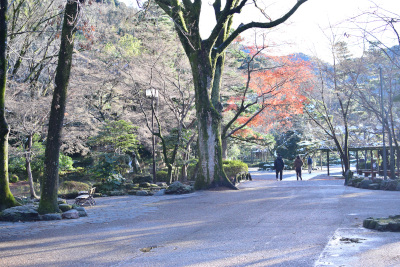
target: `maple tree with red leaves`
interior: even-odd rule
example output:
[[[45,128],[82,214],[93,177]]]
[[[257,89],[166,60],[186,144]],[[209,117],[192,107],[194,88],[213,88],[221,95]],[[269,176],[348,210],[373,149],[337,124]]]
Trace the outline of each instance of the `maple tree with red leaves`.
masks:
[[[312,85],[311,80],[313,75],[310,63],[299,58],[294,55],[279,57],[266,55],[262,53],[266,48],[249,47],[245,49],[249,51],[245,76],[247,80],[245,88],[237,95],[231,96],[227,102],[227,106],[224,110],[224,114],[230,113],[234,113],[230,120],[225,126],[222,132],[222,138],[234,137],[242,140],[259,138],[253,129],[262,127],[262,132],[267,132],[273,127],[277,129],[291,126],[291,119],[294,115],[303,113],[303,105],[308,101],[303,92],[312,90]]]

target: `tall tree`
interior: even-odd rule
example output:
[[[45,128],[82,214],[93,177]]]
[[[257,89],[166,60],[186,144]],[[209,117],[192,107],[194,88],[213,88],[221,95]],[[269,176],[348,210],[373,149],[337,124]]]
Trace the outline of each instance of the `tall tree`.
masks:
[[[272,28],[286,21],[306,0],[298,0],[288,12],[274,21],[262,10],[269,22],[252,22],[241,25],[236,29],[232,28],[233,17],[241,12],[248,0],[228,0],[223,7],[221,0],[215,0],[213,6],[216,24],[207,39],[201,38],[199,25],[202,5],[202,1],[198,0],[193,1],[156,0],[157,4],[172,18],[181,43],[190,62],[195,90],[196,113],[198,120],[198,140],[199,156],[198,171],[196,175],[196,188],[204,188],[223,185],[235,188],[230,182],[223,170],[222,159],[221,130],[221,105],[220,101],[221,79],[224,68],[225,56],[225,51],[228,46],[241,33],[251,28]]]
[[[9,187],[8,166],[8,138],[10,130],[5,117],[5,96],[6,86],[7,64],[6,56],[7,42],[7,14],[8,0],[1,0],[0,3],[0,158],[0,211],[6,208],[16,206],[17,204],[11,192]]]
[[[331,50],[333,63],[332,66],[316,60],[319,73],[319,86],[313,92],[308,95],[309,103],[305,110],[310,120],[325,133],[334,144],[343,163],[343,173],[350,169],[349,147],[351,126],[356,118],[354,112],[357,106],[356,95],[358,84],[363,67],[363,57],[357,59],[351,58],[346,43],[333,41]]]
[[[68,0],[65,9],[63,26],[61,36],[61,41],[55,80],[55,85],[51,107],[47,140],[45,154],[45,176],[41,182],[41,197],[38,210],[40,214],[49,213],[53,213],[59,211],[57,202],[59,175],[59,156],[61,141],[61,133],[64,119],[66,104],[67,92],[70,74],[72,62],[72,57],[74,45],[74,35],[77,29],[77,25],[82,1]]]
[[[257,129],[257,127],[266,132],[275,125],[279,127],[290,127],[290,118],[297,114],[303,114],[303,106],[306,100],[303,92],[311,90],[310,82],[312,75],[310,64],[293,55],[291,56],[275,57],[259,53],[263,51],[256,48],[248,48],[250,59],[245,61],[246,69],[245,75],[247,79],[246,85],[243,90],[237,90],[238,92],[227,101],[228,106],[224,111],[224,118],[228,112],[231,113],[229,120],[224,126],[222,132],[222,139],[224,140],[229,137],[233,137],[238,138],[248,136],[255,136],[248,141],[253,141],[258,138],[254,134],[253,129]]]

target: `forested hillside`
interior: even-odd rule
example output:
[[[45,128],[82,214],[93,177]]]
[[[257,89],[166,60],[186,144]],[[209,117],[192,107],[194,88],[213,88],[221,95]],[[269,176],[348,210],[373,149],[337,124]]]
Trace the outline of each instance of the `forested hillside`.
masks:
[[[299,53],[294,55],[276,56],[264,38],[256,35],[251,43],[241,38],[239,28],[226,35],[224,40],[216,38],[215,52],[210,48],[210,55],[215,56],[212,72],[204,94],[208,93],[211,105],[206,113],[200,110],[202,94],[199,88],[202,77],[192,72],[203,63],[195,64],[194,55],[188,47],[199,45],[191,41],[192,35],[188,34],[187,44],[163,4],[148,2],[139,10],[118,1],[89,1],[83,5],[79,18],[75,16],[76,30],[66,109],[64,116],[59,168],[61,181],[74,180],[92,184],[110,177],[124,177],[159,172],[153,181],[166,182],[195,180],[206,165],[202,163],[204,153],[218,153],[210,157],[217,164],[219,152],[224,159],[241,160],[257,166],[271,160],[277,151],[292,161],[296,155],[319,155],[318,148],[330,148],[337,151],[345,173],[350,165],[349,147],[382,144],[382,129],[386,129],[386,139],[390,146],[390,166],[394,170],[399,158],[399,47],[385,47],[376,40],[370,41],[361,57],[352,56],[345,42],[331,39],[332,60],[328,62]],[[64,13],[65,1],[18,0],[10,2],[7,35],[7,77],[5,105],[5,115],[10,129],[9,140],[9,176],[12,181],[31,179],[37,185],[44,176],[44,153],[47,137]],[[198,183],[199,189],[212,185],[226,185],[222,174],[213,184],[209,177]],[[214,136],[210,129],[216,130],[216,152],[203,151],[206,143],[208,148],[214,145],[203,136]],[[382,116],[379,69],[382,73],[384,117]],[[202,50],[208,39],[198,43]],[[204,113],[210,116],[207,124]]]

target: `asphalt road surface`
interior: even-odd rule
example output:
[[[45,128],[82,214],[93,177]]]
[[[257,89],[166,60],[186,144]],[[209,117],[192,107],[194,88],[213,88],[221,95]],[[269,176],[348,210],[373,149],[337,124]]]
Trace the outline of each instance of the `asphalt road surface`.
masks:
[[[362,228],[362,220],[368,217],[383,217],[400,214],[400,192],[366,190],[343,186],[343,180],[325,176],[320,173],[303,174],[303,181],[297,181],[292,171],[285,171],[283,181],[276,181],[273,172],[252,172],[253,181],[243,182],[238,191],[227,190],[199,191],[189,195],[149,197],[126,196],[96,199],[97,206],[87,208],[89,216],[75,220],[20,223],[0,222],[0,266],[277,266],[400,266],[400,233],[378,232]],[[359,242],[348,242],[355,239]]]

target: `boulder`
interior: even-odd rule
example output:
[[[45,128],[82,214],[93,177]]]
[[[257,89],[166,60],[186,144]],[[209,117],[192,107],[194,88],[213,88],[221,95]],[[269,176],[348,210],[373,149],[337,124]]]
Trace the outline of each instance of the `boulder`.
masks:
[[[400,222],[398,221],[391,221],[393,222],[389,222],[388,227],[389,230],[395,232],[399,232],[400,230]]]
[[[6,221],[10,221],[14,222],[19,221],[33,221],[40,220],[40,217],[38,211],[37,213],[37,208],[39,208],[35,205],[22,205],[24,206],[19,206],[10,208],[3,210],[4,211],[0,213],[0,220]]]
[[[167,183],[163,182],[157,182],[157,186],[158,186],[162,188],[167,188],[168,187]]]
[[[65,219],[77,219],[81,216],[79,216],[79,212],[75,209],[70,209],[72,210],[67,211],[62,214],[62,218]]]
[[[400,216],[398,215],[396,216],[389,216],[389,218],[371,218],[373,217],[368,218],[363,221],[363,227],[367,228],[368,229],[372,229],[381,231],[385,231],[400,232]]]
[[[109,196],[121,196],[126,194],[122,191],[116,190],[114,191],[107,192],[109,193]]]
[[[194,189],[192,186],[183,184],[181,182],[177,181],[173,183],[165,190],[165,194],[183,194],[190,193],[194,191]]]
[[[128,183],[126,184],[125,185],[125,189],[130,190],[134,189],[136,186],[136,184]]]
[[[72,206],[67,204],[59,204],[59,209],[63,212],[67,211],[72,209]]]
[[[59,198],[58,197],[57,202],[59,205],[62,204],[67,204],[67,201],[65,199]]]
[[[132,183],[137,183],[139,184],[144,182],[151,183],[152,183],[153,177],[149,175],[135,175],[132,179]]]
[[[396,191],[400,191],[400,183],[398,183],[396,187]]]
[[[364,220],[363,223],[363,227],[369,229],[370,229],[370,225],[369,227],[370,223],[375,219],[371,218],[368,218]]]
[[[374,190],[378,190],[380,187],[381,186],[377,183],[371,183],[370,185],[369,183],[368,189]]]
[[[345,185],[348,185],[349,181],[353,178],[353,172],[352,172],[349,170],[347,170],[344,175],[345,181]]]
[[[372,181],[368,179],[363,179],[360,183],[360,188],[367,189],[368,189],[370,184],[372,184]]]
[[[75,209],[78,211],[79,217],[84,217],[88,216],[85,208],[83,207],[76,207]]]
[[[389,229],[388,228],[389,223],[380,221],[377,221],[376,226],[375,224],[375,229],[380,231],[384,231]]]
[[[136,191],[136,195],[139,196],[148,196],[149,195],[148,191],[144,190],[138,190],[140,191]]]
[[[143,183],[139,183],[139,187],[146,188],[150,188],[151,187],[151,183],[145,182],[141,182]]]
[[[397,188],[398,184],[399,184],[397,180],[387,179],[389,180],[383,180],[380,185],[380,189],[382,190],[395,191]]]

